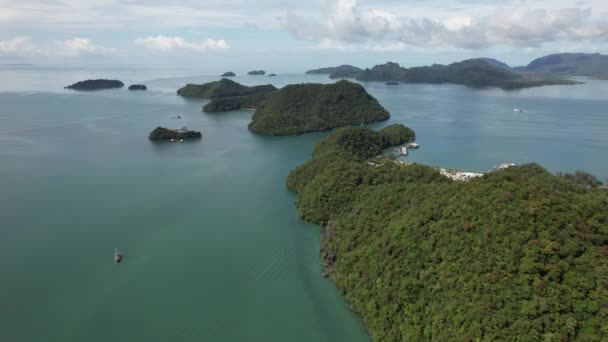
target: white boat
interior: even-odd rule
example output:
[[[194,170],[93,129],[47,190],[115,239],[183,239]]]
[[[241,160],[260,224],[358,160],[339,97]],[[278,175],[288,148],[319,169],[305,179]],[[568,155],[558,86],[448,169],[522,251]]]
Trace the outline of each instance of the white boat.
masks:
[[[516,112],[521,113],[525,111],[521,108],[515,107],[514,109],[513,107],[513,112]]]
[[[419,145],[416,143],[410,143],[406,145],[407,148],[411,148],[415,149],[419,148]]]
[[[114,259],[115,263],[117,264],[121,262],[123,257],[123,254],[121,253],[116,249],[115,248]]]

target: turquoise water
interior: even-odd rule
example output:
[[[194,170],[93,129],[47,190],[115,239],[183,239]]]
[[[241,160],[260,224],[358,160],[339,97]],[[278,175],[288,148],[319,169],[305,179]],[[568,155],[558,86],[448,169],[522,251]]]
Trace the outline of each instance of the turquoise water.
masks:
[[[308,158],[313,144],[327,134],[318,133],[292,137],[262,137],[246,130],[252,112],[201,114],[202,100],[185,100],[175,95],[175,90],[187,82],[206,82],[218,77],[197,75],[197,70],[20,68],[0,68],[0,309],[0,341],[14,341],[365,341],[370,338],[330,281],[320,277],[319,228],[300,221],[293,205],[296,197],[285,189],[285,178],[290,170]],[[370,126],[376,128],[392,123],[404,123],[416,130],[421,148],[406,158],[426,163],[482,171],[509,160],[518,163],[535,161],[553,171],[583,168],[605,179],[608,175],[608,102],[605,98],[608,82],[594,81],[574,87],[545,87],[514,92],[469,89],[457,86],[363,84],[392,114],[391,120]],[[150,91],[131,93],[124,89],[81,94],[61,89],[65,85],[90,77],[120,78],[128,83],[145,82]],[[145,136],[156,126],[186,127],[203,131],[203,140],[178,144],[149,142]],[[331,82],[323,76],[281,75],[275,78],[242,76],[234,80],[247,84],[317,82]],[[125,262],[117,266],[112,261],[114,247],[125,251]],[[527,113],[512,113],[512,107],[523,107]]]

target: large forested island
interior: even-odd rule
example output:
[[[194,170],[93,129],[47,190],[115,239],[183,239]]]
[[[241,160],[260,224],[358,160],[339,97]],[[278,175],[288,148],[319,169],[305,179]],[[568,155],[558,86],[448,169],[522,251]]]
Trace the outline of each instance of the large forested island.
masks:
[[[435,84],[450,83],[479,88],[484,87],[496,87],[508,90],[547,85],[569,85],[578,83],[572,80],[552,75],[518,72],[496,63],[497,61],[480,58],[482,59],[471,59],[447,65],[436,65],[421,67],[405,68],[391,62],[365,70],[356,77],[359,81],[394,81],[406,83],[430,83]]]
[[[458,84],[476,88],[489,87],[496,87],[508,90],[547,85],[566,85],[577,84],[577,82],[570,79],[552,75],[514,70],[506,64],[497,60],[489,58],[476,58],[445,65],[435,64],[431,66],[405,68],[396,63],[390,62],[372,67],[364,70],[346,65],[333,68],[323,68],[309,71],[306,73],[330,73],[329,78],[352,78],[362,81],[370,81],[437,84],[447,83]]]
[[[526,66],[517,69],[532,72],[541,72],[568,75],[575,75],[595,77],[597,78],[608,77],[608,55],[604,55],[597,53],[593,54],[581,53],[562,53],[549,55],[536,59]]]
[[[202,84],[189,84],[177,90],[177,94],[185,97],[206,98],[211,98],[209,99],[224,97],[244,96],[248,95],[265,94],[275,91],[277,88],[270,84],[249,87],[223,77],[221,80]]]
[[[269,94],[252,96],[215,99],[204,106],[203,110],[207,112],[214,112],[244,109],[256,109],[248,128],[253,132],[268,135],[289,135],[317,131],[322,131],[344,126],[365,124],[388,119],[390,115],[361,85],[344,80],[331,84],[295,84],[289,85]]]
[[[417,164],[402,165],[388,158],[376,157],[387,145],[404,142],[407,138],[388,141],[383,132],[378,133],[364,128],[345,128],[332,134],[315,146],[311,159],[290,173],[286,184],[298,193],[298,211],[306,220],[323,225],[321,255],[329,275],[348,300],[354,311],[360,314],[374,341],[569,341],[607,341],[608,335],[608,192],[553,175],[534,163],[489,173],[469,182],[452,181],[430,167]]]
[[[83,91],[89,91],[106,89],[121,88],[124,86],[124,83],[118,80],[98,79],[90,80],[81,81],[65,87],[65,89],[69,89]]]

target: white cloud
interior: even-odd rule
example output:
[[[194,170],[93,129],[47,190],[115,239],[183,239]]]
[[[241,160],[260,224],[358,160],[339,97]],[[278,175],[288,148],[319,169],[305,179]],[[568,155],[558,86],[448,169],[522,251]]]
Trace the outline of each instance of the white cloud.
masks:
[[[216,40],[209,38],[207,40],[198,42],[193,41],[189,41],[181,37],[159,35],[145,38],[138,38],[134,40],[134,44],[154,49],[165,51],[172,51],[178,49],[185,49],[197,51],[221,50],[228,49],[230,46],[224,39]]]
[[[321,41],[320,47],[334,49],[341,43],[359,43],[366,44],[370,42],[387,41],[418,47],[450,46],[463,49],[475,49],[496,46],[538,47],[546,43],[559,41],[598,40],[608,41],[608,21],[601,17],[594,17],[591,9],[569,8],[544,9],[525,6],[519,7],[494,8],[486,13],[476,13],[472,15],[463,15],[462,11],[456,10],[452,15],[444,11],[438,11],[442,15],[433,17],[411,17],[395,14],[398,12],[358,6],[357,0],[337,0],[327,12],[315,18],[306,17],[288,13],[280,19],[281,26],[299,39]]]
[[[113,48],[109,48],[99,45],[93,44],[90,39],[84,38],[74,38],[67,40],[63,41],[56,44],[58,48],[57,54],[61,56],[71,57],[90,56],[110,56],[118,54],[118,50]]]
[[[37,53],[37,49],[32,45],[30,37],[20,36],[22,37],[15,37],[11,39],[4,40],[0,40],[0,57],[18,57],[22,56],[31,55]]]

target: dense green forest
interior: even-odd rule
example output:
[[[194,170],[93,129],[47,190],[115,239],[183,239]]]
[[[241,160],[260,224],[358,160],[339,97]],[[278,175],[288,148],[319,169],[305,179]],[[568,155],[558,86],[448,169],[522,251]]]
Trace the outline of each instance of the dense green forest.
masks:
[[[168,129],[163,127],[158,127],[149,133],[149,140],[157,140],[180,139],[184,139],[201,138],[202,136],[201,132],[183,129],[177,130]]]
[[[364,322],[374,341],[413,341],[426,340],[449,341],[608,341],[608,191],[591,187],[587,176],[581,173],[565,177],[554,176],[534,163],[489,173],[470,182],[454,181],[442,176],[433,168],[418,164],[402,165],[388,158],[374,156],[389,145],[402,142],[411,134],[391,132],[398,126],[394,126],[386,132],[375,132],[362,128],[347,128],[336,131],[314,147],[312,158],[290,173],[287,185],[299,194],[298,209],[303,219],[323,225],[321,254],[323,262],[332,279]],[[387,139],[387,135],[405,138]]]
[[[316,131],[322,131],[344,126],[365,124],[388,119],[390,115],[361,85],[344,80],[331,84],[294,84],[288,85],[274,92],[249,96],[241,96],[213,99],[202,108],[206,112],[219,112],[244,109],[256,109],[248,128],[253,132],[268,135],[288,135],[299,134]]]
[[[296,84],[288,85],[269,95],[256,109],[249,127],[252,132],[269,135],[285,135],[298,134],[315,131],[322,131],[343,126],[365,124],[388,119],[390,115],[361,85],[346,81],[342,81],[332,84]]]
[[[238,110],[252,110],[259,107],[267,98],[267,94],[255,94],[257,95],[216,98],[213,99],[203,106],[203,112],[222,112]]]
[[[106,89],[121,88],[124,86],[124,83],[118,80],[98,79],[88,80],[81,81],[65,87],[65,89],[69,89],[81,91],[89,91]]]
[[[221,80],[198,85],[196,84],[189,84],[177,90],[177,94],[186,97],[211,98],[209,99],[224,97],[241,96],[261,94],[269,93],[275,91],[275,87],[269,84],[249,87],[223,77]]]

